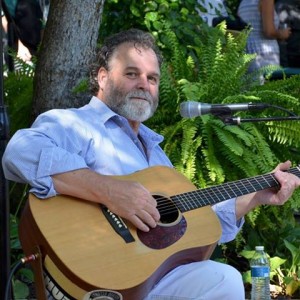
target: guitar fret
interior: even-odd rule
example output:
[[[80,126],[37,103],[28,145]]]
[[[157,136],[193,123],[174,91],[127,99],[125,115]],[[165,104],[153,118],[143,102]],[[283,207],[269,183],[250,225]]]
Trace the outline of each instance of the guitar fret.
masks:
[[[243,188],[241,190],[241,194],[239,195],[248,194],[254,192],[261,189],[262,187],[261,185],[257,185],[259,186],[257,187],[254,186],[258,186],[254,184],[258,182],[255,179],[255,183],[253,182],[252,184],[251,180],[247,179],[241,182]]]
[[[241,188],[238,189],[241,191],[241,194],[246,194],[251,192],[252,190],[249,189],[249,182],[247,181],[242,181],[241,184]],[[250,187],[251,189],[251,184]]]
[[[212,197],[211,195],[212,201],[213,204],[217,203],[221,201],[224,201],[228,199],[221,191],[221,189],[224,190],[224,187],[220,186],[221,187],[215,187],[215,189],[213,189],[214,194]]]
[[[262,181],[263,179],[267,185],[267,187],[271,187],[271,183],[268,181],[266,177],[262,177]],[[266,188],[265,187],[263,184],[259,184],[261,183],[257,180],[258,185],[262,187],[262,188]]]
[[[242,192],[239,187],[236,183],[233,183],[234,187],[235,186],[237,193],[237,195],[241,195],[242,193]]]
[[[174,196],[179,200],[179,203],[176,203],[178,208],[183,212],[185,211],[189,211],[189,210],[197,208],[197,206],[192,204],[196,202],[193,200],[194,195],[190,194],[186,194],[184,197],[182,193],[181,195]]]
[[[234,186],[230,183],[225,183],[224,186],[224,190],[225,188],[227,195],[228,193],[229,198],[226,199],[228,199],[232,198],[237,197],[237,194],[234,188],[233,188]]]
[[[219,201],[216,201],[216,199],[217,197],[217,200],[221,200],[218,198],[222,195],[217,195],[219,194],[215,193],[216,188],[212,188],[211,191],[213,193],[210,193],[208,189],[205,189],[203,192],[204,197],[205,195],[205,200],[207,201],[204,201],[205,205],[206,205],[219,202]]]
[[[197,208],[198,206],[197,196],[196,198],[194,194],[191,198],[193,206],[193,208]]]
[[[189,210],[189,206],[187,205],[188,201],[181,201],[181,203],[183,207],[184,211],[188,211]]]
[[[227,199],[233,198],[232,197],[232,196],[228,191],[227,192],[228,188],[232,188],[227,184],[226,184],[222,187],[223,189],[223,190],[227,195]],[[234,193],[234,190],[232,190],[232,193]]]

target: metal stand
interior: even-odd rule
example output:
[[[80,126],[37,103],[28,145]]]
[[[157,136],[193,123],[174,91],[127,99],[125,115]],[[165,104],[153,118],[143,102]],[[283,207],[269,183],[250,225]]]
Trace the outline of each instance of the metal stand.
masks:
[[[231,117],[225,116],[227,117],[220,117],[225,124],[228,125],[239,125],[243,122],[258,122],[277,121],[283,121],[300,120],[300,116],[296,116],[278,117],[273,117],[255,118],[245,118],[243,119],[239,117],[235,117],[229,116]]]
[[[4,176],[2,165],[0,162],[1,167],[0,168],[0,227],[1,234],[0,239],[0,254],[0,271],[0,299],[5,299],[5,290],[7,282],[9,277],[10,269],[10,240],[9,221],[10,211],[9,204],[8,187],[8,183]],[[1,56],[0,63],[0,156],[2,160],[2,158],[8,139],[9,132],[8,127],[8,119],[5,106],[4,105],[3,78],[3,50],[2,17],[2,4],[0,0],[1,27],[0,30],[0,52]]]
[[[230,112],[226,111],[223,113],[213,114],[222,120],[223,121],[225,125],[239,125],[244,122],[258,122],[279,121],[290,121],[294,120],[298,121],[300,120],[300,116],[296,115],[292,112],[280,106],[265,104],[261,103],[266,106],[262,108],[264,109],[267,108],[271,108],[279,110],[284,112],[288,115],[286,116],[279,116],[258,118],[252,117],[254,118],[247,118],[233,117]]]

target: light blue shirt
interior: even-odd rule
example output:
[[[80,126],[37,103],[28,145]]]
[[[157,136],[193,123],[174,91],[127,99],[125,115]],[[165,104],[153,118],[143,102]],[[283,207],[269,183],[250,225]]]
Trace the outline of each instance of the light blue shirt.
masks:
[[[7,179],[14,181],[27,183],[32,187],[30,191],[40,198],[48,198],[56,195],[51,175],[84,168],[89,168],[104,175],[126,175],[152,166],[161,165],[172,167],[171,162],[159,145],[163,141],[163,137],[142,124],[140,125],[138,137],[125,118],[116,114],[97,98],[93,97],[89,104],[77,109],[54,109],[40,115],[30,128],[18,130],[8,143],[2,160],[4,173]],[[235,206],[235,199],[230,199],[214,206],[213,208],[219,217],[223,229],[222,242],[233,240],[243,223],[243,221],[236,223]]]

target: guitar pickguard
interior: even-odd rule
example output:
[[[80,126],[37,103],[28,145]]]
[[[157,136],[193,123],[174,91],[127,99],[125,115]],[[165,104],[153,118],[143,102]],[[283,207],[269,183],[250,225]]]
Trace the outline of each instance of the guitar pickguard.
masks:
[[[185,218],[181,215],[181,220],[173,226],[164,226],[158,225],[152,229],[148,232],[144,232],[137,229],[137,234],[142,243],[150,248],[155,249],[164,249],[178,241],[184,234],[186,230],[187,224]]]

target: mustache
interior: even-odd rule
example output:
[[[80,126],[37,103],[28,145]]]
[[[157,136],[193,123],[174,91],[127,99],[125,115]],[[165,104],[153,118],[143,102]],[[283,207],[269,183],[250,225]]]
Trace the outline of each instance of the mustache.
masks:
[[[134,97],[146,99],[149,102],[153,102],[153,98],[149,92],[145,91],[137,90],[136,90],[129,92],[127,95],[128,98]]]

